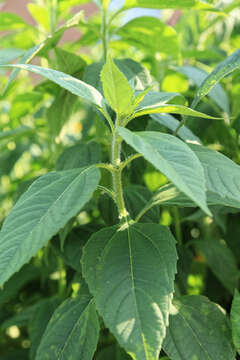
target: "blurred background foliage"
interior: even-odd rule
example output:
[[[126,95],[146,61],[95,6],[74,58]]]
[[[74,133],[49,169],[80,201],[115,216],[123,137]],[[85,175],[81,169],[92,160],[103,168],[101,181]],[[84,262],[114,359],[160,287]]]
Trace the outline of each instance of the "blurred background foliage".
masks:
[[[17,72],[0,71],[0,225],[19,197],[37,177],[50,171],[72,168],[84,163],[94,163],[108,160],[110,137],[105,121],[86,103],[52,83],[37,76],[31,76],[22,70],[12,82]],[[151,84],[162,91],[179,92],[184,96],[185,103],[190,105],[198,87],[209,72],[220,62],[237,49],[240,43],[240,1],[210,0],[205,3],[214,6],[210,11],[188,10],[131,9],[122,11],[122,1],[110,2],[108,46],[113,57],[119,59],[117,64],[130,81],[137,78],[139,91]],[[0,360],[20,360],[33,359],[42,334],[51,315],[62,299],[78,289],[81,284],[79,261],[82,246],[93,232],[105,225],[112,225],[118,221],[115,206],[111,200],[100,192],[75,219],[26,265],[10,279],[0,292]],[[0,1],[0,64],[12,62],[30,62],[62,71],[85,81],[101,90],[99,75],[104,60],[102,37],[104,30],[101,12],[97,8],[98,1],[87,6],[85,15],[82,7],[89,1],[73,0],[33,0],[27,2],[27,9],[33,18],[31,24],[18,15],[3,11],[8,1]],[[178,265],[181,271],[176,280],[176,293],[206,295],[228,311],[230,307],[233,289],[238,278],[240,258],[239,242],[240,232],[238,210],[217,207],[213,208],[214,218],[209,218],[200,210],[191,208],[177,209],[172,206],[153,208],[142,221],[153,221],[170,226],[178,239],[179,261]],[[240,127],[240,72],[234,72],[214,88],[211,92],[198,106],[197,110],[225,119],[220,121],[188,117],[185,130],[196,140],[223,153],[240,165],[239,135]],[[166,178],[142,159],[136,159],[124,174],[125,196],[130,213],[140,209],[156,190],[168,182]],[[95,359],[124,359],[128,358],[117,345],[111,334],[103,328]],[[131,124],[131,128],[138,130],[146,129],[172,133],[165,123],[180,119],[165,115],[137,118]],[[109,185],[111,180],[107,172],[102,179],[102,185]],[[208,240],[208,246],[199,245],[198,239]],[[132,150],[126,145],[123,152],[128,156]]]

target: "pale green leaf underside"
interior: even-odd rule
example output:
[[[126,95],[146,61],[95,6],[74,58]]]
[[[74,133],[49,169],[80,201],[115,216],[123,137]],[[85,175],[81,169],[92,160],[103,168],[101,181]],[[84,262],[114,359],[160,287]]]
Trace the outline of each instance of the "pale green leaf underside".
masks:
[[[164,350],[172,360],[235,360],[235,353],[232,345],[231,336],[231,331],[228,320],[222,310],[214,303],[210,302],[207,298],[202,296],[193,295],[191,296],[183,296],[178,299],[174,300],[174,303],[169,320],[169,326],[167,330],[167,335],[163,345]]]
[[[190,116],[195,117],[199,117],[207,119],[219,120],[219,118],[213,117],[209,115],[196,111],[183,105],[160,104],[159,104],[154,105],[140,108],[140,106],[138,109],[132,116],[131,118],[135,118],[141,116],[149,114],[166,113],[171,113]]]
[[[95,351],[97,346],[99,331],[99,323],[93,300],[90,296],[82,295],[75,298],[65,300],[55,311],[47,327],[37,351],[36,360],[92,360]]]
[[[100,178],[100,173],[98,169],[92,167],[46,174],[37,179],[22,196],[13,208],[3,225],[0,234],[0,283],[1,285],[12,275],[21,268],[21,266],[30,260],[33,255],[49,241],[70,219],[76,215],[90,198],[97,186]]]
[[[238,354],[240,354],[240,295],[237,289],[235,291],[231,309],[231,315],[232,333],[233,341],[234,345],[237,350]]]
[[[206,184],[207,190],[212,192],[219,196],[231,206],[235,207],[240,201],[240,166],[236,164],[231,160],[225,156],[218,152],[202,146],[192,144],[188,144],[188,145],[198,158],[202,165],[204,170],[206,180]]]
[[[60,86],[65,89],[87,101],[97,106],[102,107],[103,105],[103,98],[100,92],[90,85],[78,79],[64,73],[54,70],[33,65],[25,64],[11,64],[9,65],[0,65],[0,66],[11,67],[29,71],[44,77],[52,81]]]
[[[115,64],[113,60],[109,56],[106,63],[103,67],[101,73],[101,78],[103,89],[104,95],[108,103],[112,108],[119,116],[130,113],[133,106],[133,90],[129,84],[127,79]]]
[[[127,143],[140,153],[161,172],[184,193],[190,198],[207,213],[210,214],[209,210],[206,203],[206,192],[204,172],[200,162],[195,155],[184,142],[171,135],[154,132],[141,132],[135,133],[123,128],[119,128],[119,133]]]
[[[208,94],[213,87],[223,78],[237,69],[240,68],[240,49],[236,51],[228,57],[215,68],[202,83],[197,92],[193,102],[192,107],[196,107],[196,106],[203,97]]]
[[[82,261],[83,273],[94,296],[97,308],[106,325],[115,336],[122,347],[135,359],[147,360],[157,359],[165,333],[168,322],[168,315],[172,296],[177,257],[175,246],[175,241],[168,228],[157,224],[134,224],[124,229],[120,229],[116,226],[104,229],[93,235],[84,249]]]

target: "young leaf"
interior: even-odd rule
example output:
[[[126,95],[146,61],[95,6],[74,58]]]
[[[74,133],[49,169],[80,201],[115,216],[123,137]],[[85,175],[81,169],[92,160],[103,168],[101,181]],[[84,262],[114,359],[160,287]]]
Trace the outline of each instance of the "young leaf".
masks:
[[[108,59],[101,72],[101,78],[103,89],[104,95],[108,103],[112,108],[118,115],[119,117],[130,114],[132,110],[133,106],[133,91],[128,82],[126,77],[125,77],[114,63],[114,62],[109,55]]]
[[[207,298],[202,296],[193,295],[191,296],[183,296],[174,300],[169,321],[169,326],[167,329],[167,335],[164,341],[163,346],[164,350],[172,360],[188,360],[192,359],[205,360],[235,360],[235,352],[232,345],[231,336],[231,331],[227,317],[217,304],[210,302]]]
[[[169,310],[174,286],[173,286],[177,257],[175,245],[175,241],[168,228],[157,224],[134,224],[124,228],[117,227],[105,228],[92,236],[83,251],[82,265],[83,269],[83,274],[87,281],[91,292],[95,295],[96,306],[106,325],[115,336],[122,347],[135,359],[157,359],[160,351],[162,342],[165,336]]]
[[[203,82],[199,88],[196,94],[191,107],[195,108],[201,99],[210,92],[211,89],[223,78],[237,69],[240,68],[240,49],[236,51],[228,57],[215,68],[207,77]]]
[[[36,360],[58,360],[63,359],[80,360],[92,360],[97,344],[99,332],[99,323],[93,300],[90,295],[80,294],[78,297],[65,300],[55,311],[47,327],[37,351]]]
[[[233,342],[238,353],[239,355],[240,353],[240,295],[237,289],[235,289],[235,291],[231,309],[231,318],[232,330],[232,334]]]
[[[217,197],[223,198],[228,204],[228,206],[239,207],[237,205],[240,201],[240,167],[228,158],[220,153],[214,150],[202,146],[191,144],[187,144],[196,155],[201,163],[204,169],[206,181],[206,185],[207,189],[213,193],[215,193]]]
[[[211,214],[206,203],[206,191],[204,173],[200,162],[197,158],[184,142],[171,135],[154,132],[141,132],[135,133],[123,128],[119,128],[118,131],[125,141],[137,151],[141,154],[160,171],[172,181],[177,187],[197,204],[202,210],[208,214]]]
[[[90,85],[89,85],[78,79],[64,73],[54,70],[33,65],[25,64],[10,64],[8,65],[0,65],[0,66],[16,68],[29,71],[35,73],[44,77],[50,80],[59,85],[63,88],[80,97],[97,106],[102,107],[103,103],[103,98],[99,91]]]
[[[18,201],[3,224],[0,234],[0,283],[1,285],[13,274],[20,269],[22,265],[29,261],[32,256],[41,248],[74,216],[76,216],[81,209],[90,198],[97,186],[100,178],[100,174],[98,169],[91,167],[71,170],[54,173],[50,173],[39,178],[33,183]]]
[[[205,257],[208,264],[212,271],[215,275],[230,292],[233,293],[238,281],[239,275],[237,266],[236,261],[232,252],[225,244],[218,240],[197,240],[192,242],[203,255]]]

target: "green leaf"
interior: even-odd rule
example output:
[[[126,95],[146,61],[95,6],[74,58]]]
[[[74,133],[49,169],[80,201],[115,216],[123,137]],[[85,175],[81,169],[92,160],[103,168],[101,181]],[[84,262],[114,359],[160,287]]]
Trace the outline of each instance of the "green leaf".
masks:
[[[7,140],[15,139],[20,137],[23,136],[29,135],[33,133],[34,131],[35,130],[27,126],[23,125],[15,129],[6,131],[0,132],[0,141]]]
[[[181,94],[173,92],[157,92],[149,91],[144,97],[138,105],[136,109],[136,110],[148,107],[152,107],[162,105],[167,103],[174,99],[179,98],[182,103],[184,102],[184,98],[181,95]]]
[[[175,245],[175,241],[168,228],[155,224],[134,224],[120,228],[116,227],[105,228],[92,236],[83,251],[82,265],[83,269],[83,274],[87,281],[91,291],[94,295],[97,308],[107,326],[117,339],[120,345],[135,359],[157,359],[166,330],[168,322],[168,315],[174,286],[173,286],[177,257]]]
[[[171,115],[167,114],[153,114],[155,115],[151,115],[151,118],[161,125],[163,125],[168,128],[174,132],[175,132],[179,125],[180,124],[178,120]],[[182,139],[186,141],[193,141],[198,143],[201,144],[201,140],[187,127],[184,125],[179,129],[178,134],[178,136]]]
[[[66,170],[88,166],[99,163],[101,160],[101,148],[98,143],[92,141],[88,143],[81,143],[68,148],[61,154],[57,160],[56,165],[56,170]]]
[[[16,204],[3,224],[0,234],[0,284],[2,284],[13,274],[20,269],[22,265],[29,261],[31,257],[51,239],[71,218],[77,214],[90,198],[97,186],[100,178],[99,170],[92,167],[52,173],[42,176],[35,181],[22,196]]]
[[[103,89],[104,95],[108,103],[111,107],[117,114],[119,117],[128,115],[132,111],[133,105],[133,91],[128,82],[126,77],[125,77],[114,63],[114,62],[109,55],[108,59],[101,72],[101,78]]]
[[[30,3],[28,5],[27,3],[27,8],[30,13],[35,20],[38,24],[42,25],[42,26],[48,33],[50,30],[50,16],[48,8],[46,6],[42,6],[38,4]]]
[[[30,360],[35,360],[36,353],[42,337],[45,331],[49,321],[55,310],[60,304],[60,299],[56,297],[51,297],[53,298],[44,299],[40,300],[37,304],[37,306],[33,315],[30,322],[29,323],[28,329],[30,337],[31,344],[30,349]]]
[[[179,45],[177,33],[174,29],[155,17],[145,16],[141,16],[143,17],[138,17],[130,21],[123,26],[118,30],[117,34],[121,36],[121,40],[125,41],[128,45],[132,45],[137,48],[149,53],[159,52],[176,57],[178,57],[179,53]]]
[[[22,30],[29,26],[24,20],[17,15],[12,13],[2,12],[0,12],[0,31],[5,31]]]
[[[11,103],[11,106],[9,114],[10,118],[14,119],[18,119],[23,117],[34,112],[38,108],[39,108],[42,103],[44,98],[42,93],[37,92],[33,91],[31,92],[26,92],[23,94],[19,94],[15,97]]]
[[[239,49],[229,56],[222,62],[208,75],[199,88],[195,96],[192,106],[194,109],[196,106],[202,98],[210,92],[210,91],[221,79],[230,74],[237,69],[240,68],[240,49]]]
[[[68,74],[73,75],[76,77],[76,75],[82,75],[83,72],[86,66],[86,62],[83,59],[83,58],[71,52],[62,49],[58,47],[54,48],[56,64],[56,70],[58,70]]]
[[[119,128],[118,132],[128,144],[134,148],[137,152],[141,153],[144,157],[146,159],[174,183],[177,187],[197,204],[202,210],[208,214],[211,214],[206,204],[206,191],[204,173],[200,162],[194,154],[184,142],[171,135],[154,132],[141,132],[135,133],[123,128]]]
[[[207,298],[202,296],[193,295],[191,296],[183,296],[175,300],[172,308],[167,331],[167,335],[163,345],[164,350],[172,360],[220,360],[235,360],[235,352],[232,345],[231,336],[231,331],[228,320],[224,312],[217,304],[210,302]]]
[[[80,360],[92,360],[97,344],[99,332],[99,323],[93,300],[90,296],[84,294],[72,299],[71,298],[66,300],[57,308],[52,317],[43,336],[39,347],[37,351],[36,360],[58,360],[63,359]]]
[[[228,206],[239,207],[240,199],[240,167],[231,160],[217,151],[201,146],[192,144],[188,144],[188,145],[198,158],[202,165],[204,170],[206,181],[206,186],[208,191],[214,193],[215,197],[219,202],[219,197],[223,199],[223,205],[228,204]]]
[[[44,77],[52,81],[57,84],[63,88],[80,97],[97,106],[102,107],[103,98],[99,91],[90,85],[89,85],[78,79],[64,73],[54,70],[33,65],[25,64],[11,64],[7,65],[0,65],[0,66],[16,68],[29,71],[35,73]]]
[[[145,8],[162,9],[192,9],[207,10],[211,10],[214,8],[209,4],[205,3],[199,0],[125,0],[125,4],[124,8],[141,7]]]
[[[136,112],[131,116],[131,120],[137,117],[150,114],[165,113],[172,113],[176,114],[185,115],[196,117],[202,117],[200,118],[219,120],[219,118],[214,117],[194,110],[185,106],[181,105],[177,105],[167,104],[159,105],[157,104],[155,105],[138,108]]]
[[[215,275],[225,287],[227,289],[232,293],[233,293],[236,286],[237,286],[237,282],[239,277],[238,268],[233,254],[224,242],[224,241],[208,239],[209,240],[197,240],[192,242],[202,254],[205,257],[208,264],[212,271]]]
[[[199,87],[200,87],[208,75],[209,74],[205,71],[199,68],[191,66],[186,65],[176,69],[176,70],[185,75],[190,79]],[[224,111],[229,114],[230,109],[229,108],[229,102],[226,93],[220,84],[217,83],[214,88],[211,89],[208,94],[211,99]]]
[[[0,64],[6,64],[10,62],[15,59],[24,54],[24,51],[20,49],[9,48],[7,49],[1,49],[0,52]]]
[[[237,289],[235,289],[234,296],[231,309],[231,318],[232,330],[232,334],[233,342],[238,353],[239,355],[240,353],[240,295]]]

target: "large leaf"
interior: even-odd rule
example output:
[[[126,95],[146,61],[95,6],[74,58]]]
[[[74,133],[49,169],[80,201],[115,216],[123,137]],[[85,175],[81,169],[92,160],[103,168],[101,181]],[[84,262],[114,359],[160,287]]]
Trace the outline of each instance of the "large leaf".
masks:
[[[193,153],[184,142],[171,135],[154,132],[141,132],[135,133],[123,128],[119,128],[119,133],[128,144],[132,146],[135,150],[141,154],[170,180],[184,193],[203,209],[206,213],[210,214],[209,210],[206,204],[206,191],[204,173],[201,164]]]
[[[84,294],[72,299],[65,300],[55,311],[47,327],[37,351],[36,360],[58,360],[63,359],[80,360],[92,360],[97,344],[99,332],[99,323],[93,300],[90,296]]]
[[[185,75],[190,79],[199,87],[200,87],[205,80],[207,78],[208,74],[207,72],[199,68],[186,65],[176,69],[180,72]],[[216,84],[215,87],[210,90],[208,94],[211,99],[218,104],[218,106],[222,109],[227,113],[229,113],[229,102],[226,93],[220,84]]]
[[[213,87],[223,78],[237,69],[240,68],[240,49],[236,51],[228,57],[215,68],[207,77],[203,82],[199,88],[196,94],[193,102],[192,107],[196,107],[196,106],[203,97],[208,94]]]
[[[222,197],[229,205],[227,206],[239,207],[237,205],[240,201],[240,167],[228,158],[220,153],[214,150],[202,146],[191,144],[187,144],[197,156],[201,163],[204,169],[206,181],[206,186],[208,191],[215,193],[217,198]]]
[[[24,52],[23,50],[19,49],[9,48],[11,49],[1,49],[0,52],[0,64],[6,64],[17,58],[23,54]]]
[[[98,184],[100,176],[99,170],[92,167],[71,170],[54,173],[50,173],[39,178],[32,184],[19,200],[13,208],[3,225],[0,234],[0,284],[2,284],[14,273],[19,270],[22,265],[29,261],[32,256],[42,247],[47,243],[50,238],[54,235],[74,216],[76,216],[81,209],[90,198]]]
[[[231,309],[231,316],[232,332],[233,342],[238,353],[240,354],[240,295],[237,289],[235,291]]]
[[[158,9],[190,9],[212,9],[212,6],[199,0],[125,0],[125,8],[140,7]]]
[[[158,123],[168,128],[174,132],[175,132],[179,125],[179,121],[174,117],[172,115],[166,114],[154,114],[150,117]],[[184,125],[179,129],[178,134],[178,136],[184,140],[187,141],[193,141],[198,143],[201,144],[201,140],[187,127]]]
[[[133,106],[133,91],[128,82],[127,79],[114,63],[114,62],[109,55],[106,63],[103,67],[101,74],[101,78],[104,94],[105,97],[108,103],[117,114],[118,116],[122,116],[126,115],[130,113]]]
[[[215,275],[226,288],[232,293],[237,285],[238,280],[239,276],[238,269],[234,256],[232,252],[225,243],[219,240],[213,240],[207,239],[209,240],[198,240],[193,242],[193,243],[206,259],[207,262],[212,271]]]
[[[82,260],[83,272],[92,293],[94,294],[97,308],[103,318],[106,325],[116,337],[121,346],[135,359],[157,359],[165,335],[168,322],[168,315],[173,291],[174,275],[176,271],[176,264],[177,256],[175,246],[175,241],[168,228],[155,224],[134,224],[123,228],[113,227],[104,229],[93,235],[83,250],[83,256]]]
[[[117,34],[121,36],[122,40],[126,41],[128,45],[132,45],[135,47],[147,52],[158,52],[177,57],[179,53],[179,46],[177,33],[174,29],[155,17],[145,16],[141,17],[138,17],[130,21],[123,26],[118,30]]]
[[[59,85],[63,88],[97,106],[101,107],[103,102],[103,98],[99,91],[90,85],[78,79],[64,73],[54,70],[33,65],[27,64],[12,64],[8,65],[0,65],[0,66],[4,66],[16,68],[29,71],[35,73],[44,77],[50,80]]]
[[[0,31],[18,30],[19,31],[24,29],[29,26],[24,20],[17,15],[12,13],[2,12],[0,12]]]
[[[231,336],[231,331],[228,320],[222,309],[216,304],[209,301],[206,297],[193,295],[194,296],[183,296],[178,299],[174,300],[174,304],[172,308],[167,331],[167,335],[163,345],[165,351],[172,360],[217,360],[235,360],[235,352],[232,345]]]

